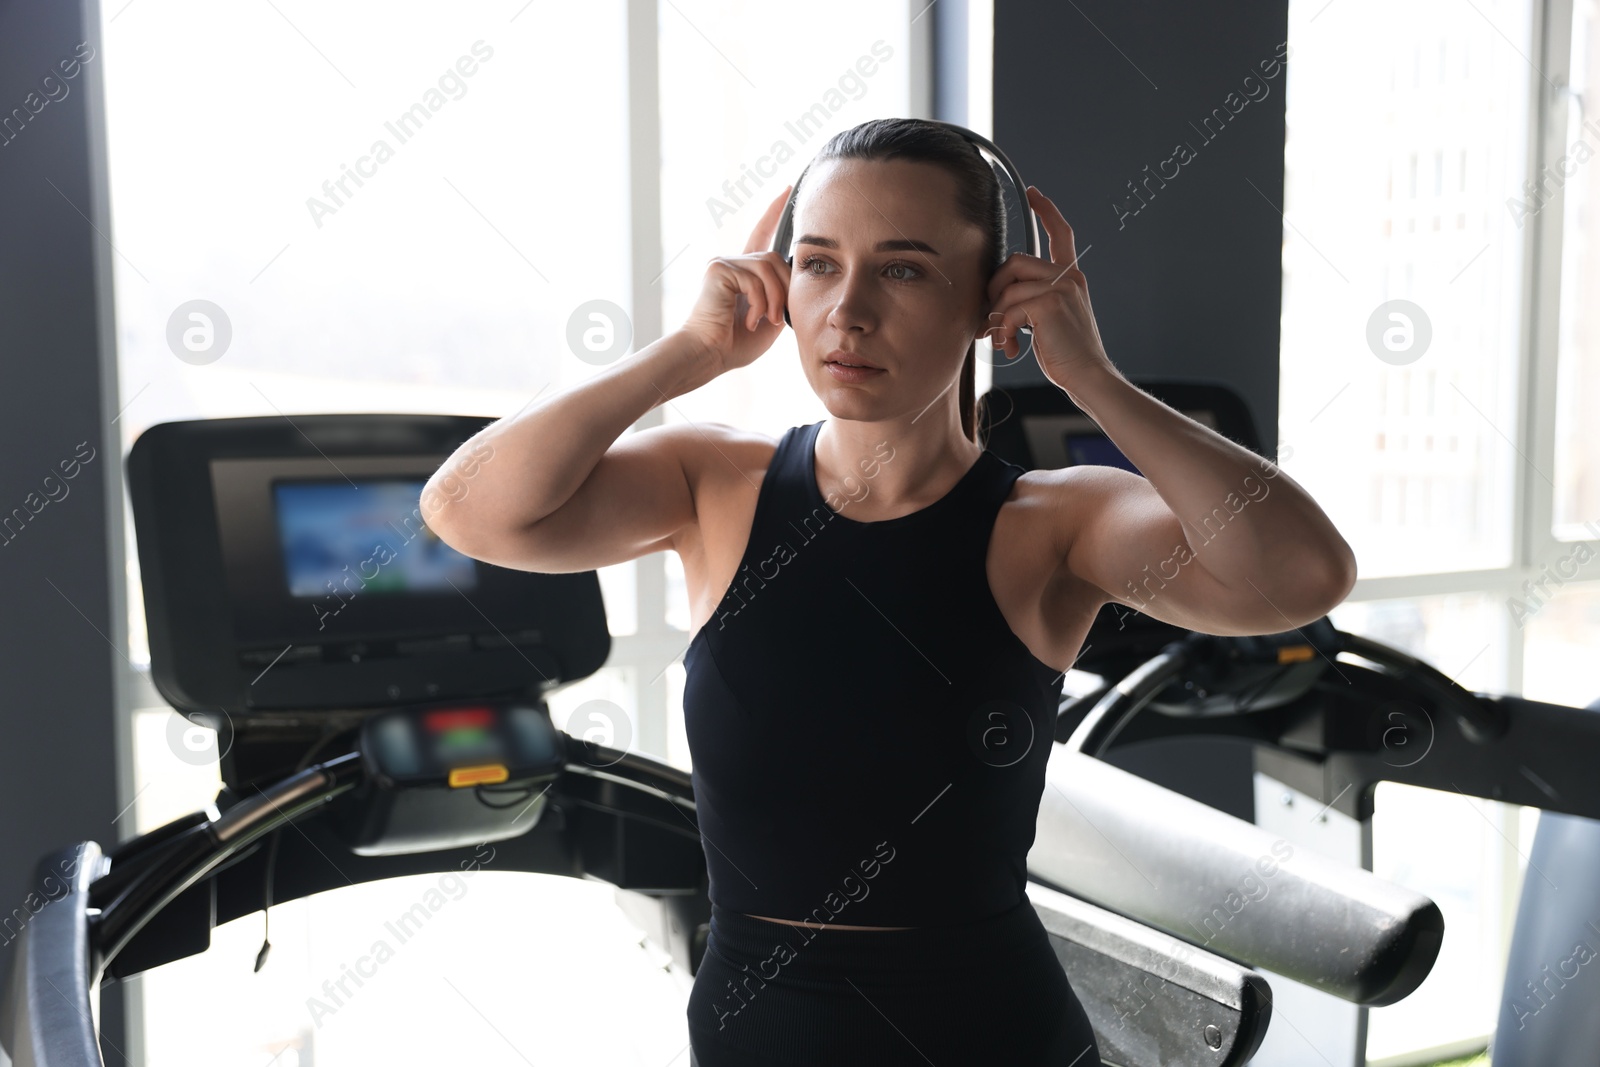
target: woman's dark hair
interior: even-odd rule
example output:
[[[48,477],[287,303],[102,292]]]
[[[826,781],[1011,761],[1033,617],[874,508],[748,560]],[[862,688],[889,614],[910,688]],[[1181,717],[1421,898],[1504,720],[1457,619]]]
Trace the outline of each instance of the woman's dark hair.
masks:
[[[929,163],[942,167],[956,179],[956,209],[961,218],[978,226],[986,234],[982,274],[987,280],[1001,265],[1006,247],[1006,216],[999,181],[992,167],[972,143],[953,130],[924,120],[898,117],[869,120],[829,138],[797,181],[792,195],[797,198],[809,167],[828,160],[887,161],[897,159]],[[963,431],[969,440],[978,441],[978,407],[975,392],[975,340],[969,347],[960,375],[958,401]]]

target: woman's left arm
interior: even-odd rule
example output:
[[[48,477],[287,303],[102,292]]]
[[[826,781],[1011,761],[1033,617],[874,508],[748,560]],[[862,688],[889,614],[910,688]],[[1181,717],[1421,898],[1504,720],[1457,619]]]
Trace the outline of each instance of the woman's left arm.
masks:
[[[1276,465],[1185,416],[1134,386],[1113,367],[1100,340],[1069,224],[1048,198],[1029,186],[1029,200],[1050,237],[1051,262],[1024,254],[1010,257],[989,284],[996,344],[1014,359],[1019,353],[1016,328],[1031,325],[1034,353],[1045,376],[1089,414],[1144,478],[1112,467],[1069,468],[1076,476],[1063,479],[1062,522],[1076,524],[1062,565],[1121,602],[1184,627],[1212,633],[1273,633],[1319,618],[1344,599],[1356,581],[1356,560],[1349,546],[1311,496]]]

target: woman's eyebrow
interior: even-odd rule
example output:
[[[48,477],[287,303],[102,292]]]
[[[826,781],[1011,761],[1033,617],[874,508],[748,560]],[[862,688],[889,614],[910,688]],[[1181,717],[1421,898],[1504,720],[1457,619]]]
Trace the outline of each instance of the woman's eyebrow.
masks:
[[[881,241],[872,249],[877,252],[892,251],[920,251],[935,255],[941,254],[925,241],[901,238]],[[807,234],[796,238],[795,244],[811,244],[826,248],[835,249],[839,248],[839,243],[833,239],[815,235]]]

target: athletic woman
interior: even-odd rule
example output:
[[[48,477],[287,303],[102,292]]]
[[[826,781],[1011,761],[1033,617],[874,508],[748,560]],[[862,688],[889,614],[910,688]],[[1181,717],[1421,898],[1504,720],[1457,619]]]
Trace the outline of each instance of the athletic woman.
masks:
[[[1036,187],[1026,193],[1048,236],[1050,258],[1004,253],[1004,213],[995,171],[959,133],[915,119],[868,121],[829,140],[797,183],[792,264],[770,248],[788,189],[773,200],[741,255],[711,259],[699,299],[683,326],[615,366],[482,431],[494,455],[431,524],[451,546],[490,563],[542,572],[585,571],[669,549],[682,557],[695,635],[687,650],[684,707],[712,911],[709,942],[686,1011],[697,1066],[1003,1064],[1019,1067],[1098,1065],[1094,1031],[1023,887],[1063,679],[1100,607],[1113,599],[1182,627],[1215,634],[1278,633],[1324,616],[1352,587],[1355,558],[1324,512],[1281,470],[1136,389],[1111,364],[1099,339],[1070,225]],[[1102,428],[1144,476],[1105,466],[1027,471],[985,450],[974,391],[975,338],[984,333],[1012,360],[1026,324],[1039,368]],[[760,357],[783,330],[786,310],[796,337],[802,374],[830,417],[772,438],[719,424],[681,422],[623,435],[644,413]]]

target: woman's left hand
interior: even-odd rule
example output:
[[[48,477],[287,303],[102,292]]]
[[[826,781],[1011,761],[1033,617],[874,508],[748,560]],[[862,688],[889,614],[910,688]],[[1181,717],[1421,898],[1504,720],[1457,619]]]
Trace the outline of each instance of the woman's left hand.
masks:
[[[1085,275],[1078,269],[1073,231],[1055,204],[1034,186],[1026,187],[1030,204],[1049,237],[1050,261],[1020,252],[1010,255],[990,280],[986,294],[992,303],[987,334],[1010,361],[1021,357],[1019,327],[1032,327],[1032,349],[1045,378],[1068,392],[1088,373],[1114,368],[1104,350],[1092,312]]]

